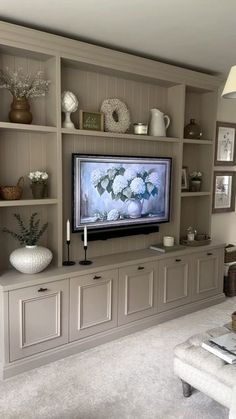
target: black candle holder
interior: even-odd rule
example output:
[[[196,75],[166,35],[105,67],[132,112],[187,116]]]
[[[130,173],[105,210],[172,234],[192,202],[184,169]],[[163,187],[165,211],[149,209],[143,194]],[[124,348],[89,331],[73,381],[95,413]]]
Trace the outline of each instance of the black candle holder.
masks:
[[[75,262],[70,260],[70,240],[67,240],[67,261],[65,261],[63,262],[63,266],[70,266],[75,265]]]
[[[88,265],[92,264],[92,261],[88,260],[87,259],[87,246],[84,246],[84,250],[85,254],[84,260],[79,261],[79,264],[84,265]]]

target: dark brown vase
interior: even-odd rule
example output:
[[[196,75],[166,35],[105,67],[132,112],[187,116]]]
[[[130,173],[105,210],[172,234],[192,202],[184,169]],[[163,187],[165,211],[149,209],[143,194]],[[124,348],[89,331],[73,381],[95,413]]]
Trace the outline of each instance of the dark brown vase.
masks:
[[[46,198],[47,196],[47,184],[39,183],[32,183],[31,186],[32,194],[34,199],[39,199]]]
[[[189,124],[185,126],[184,131],[184,138],[189,139],[200,139],[202,136],[202,130],[200,126],[195,122],[195,119],[190,119],[190,123]]]
[[[31,123],[33,118],[31,113],[30,110],[30,106],[27,98],[23,97],[22,98],[18,98],[13,96],[13,101],[11,105],[11,110],[9,113],[9,118],[10,122],[16,123],[29,124]]]

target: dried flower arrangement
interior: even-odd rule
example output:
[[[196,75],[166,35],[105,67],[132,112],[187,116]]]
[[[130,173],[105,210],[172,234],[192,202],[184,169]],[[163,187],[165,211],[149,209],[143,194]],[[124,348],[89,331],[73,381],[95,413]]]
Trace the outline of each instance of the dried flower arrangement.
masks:
[[[36,171],[34,172],[30,172],[28,176],[32,183],[41,183],[46,184],[48,179],[48,175],[47,172],[40,171]]]
[[[0,69],[0,88],[5,88],[10,91],[13,96],[17,98],[30,98],[44,96],[48,92],[49,88],[50,80],[44,80],[44,73],[42,70],[38,70],[35,74],[25,74],[22,68],[18,68],[16,71],[12,71],[7,66],[5,70]]]
[[[190,173],[189,176],[191,180],[201,180],[202,178],[202,172],[198,171],[194,171]]]

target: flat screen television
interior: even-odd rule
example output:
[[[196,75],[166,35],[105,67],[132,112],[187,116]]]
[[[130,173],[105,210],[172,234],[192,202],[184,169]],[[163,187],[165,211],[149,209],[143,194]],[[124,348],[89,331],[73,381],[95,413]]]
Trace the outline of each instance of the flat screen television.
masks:
[[[164,223],[169,221],[170,213],[170,199],[171,171],[172,159],[161,157],[136,157],[114,156],[87,155],[73,153],[72,158],[72,165],[73,227],[73,232],[77,232],[82,231],[85,225],[92,230],[133,226]]]
[[[134,157],[89,155],[73,153],[72,158],[72,202],[73,219],[72,228],[73,232],[77,232],[82,231],[85,225],[92,230],[127,228],[130,226],[147,226],[151,224],[158,224],[168,222],[170,217],[170,201],[171,171],[172,161],[171,157]]]

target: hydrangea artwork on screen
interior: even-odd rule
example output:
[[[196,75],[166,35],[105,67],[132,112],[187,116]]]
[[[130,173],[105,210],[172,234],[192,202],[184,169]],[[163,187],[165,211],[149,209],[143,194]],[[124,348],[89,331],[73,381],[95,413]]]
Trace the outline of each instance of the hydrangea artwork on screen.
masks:
[[[73,154],[73,230],[80,231],[84,225],[94,229],[132,225],[168,222],[170,209],[171,158],[153,158],[105,156],[87,155]]]

